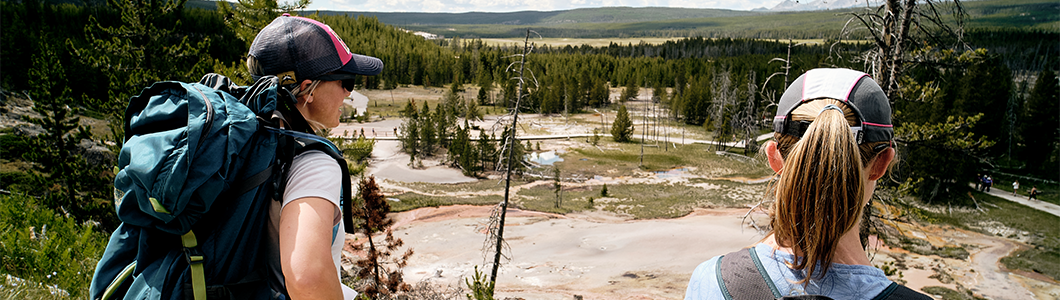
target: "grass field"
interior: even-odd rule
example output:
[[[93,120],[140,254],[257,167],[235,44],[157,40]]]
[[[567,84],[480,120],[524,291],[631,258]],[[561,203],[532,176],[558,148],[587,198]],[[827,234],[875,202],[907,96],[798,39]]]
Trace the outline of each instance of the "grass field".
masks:
[[[599,146],[593,146],[581,139],[535,141],[546,144],[543,148],[555,148],[547,143],[564,143],[568,148],[559,155],[565,160],[550,166],[532,167],[526,175],[513,180],[513,187],[537,181],[549,181],[554,168],[558,168],[563,179],[562,204],[557,208],[555,189],[551,182],[544,182],[517,190],[513,197],[513,203],[519,208],[556,213],[566,213],[599,209],[629,216],[636,219],[671,218],[686,215],[697,207],[743,207],[762,199],[765,188],[764,184],[743,184],[725,178],[762,178],[772,173],[761,161],[737,156],[716,154],[711,146],[700,144],[681,145],[668,149],[646,145],[642,165],[639,144],[611,142],[608,136],[601,140]],[[468,183],[450,184],[418,183],[394,183],[417,192],[404,192],[390,196],[400,200],[391,203],[395,212],[424,207],[462,204],[491,205],[498,203],[502,199],[504,184],[502,180],[492,179]],[[600,193],[605,182],[609,191],[606,197]],[[667,172],[680,168],[681,175]],[[683,179],[669,180],[678,175]],[[599,181],[586,182],[591,179]]]

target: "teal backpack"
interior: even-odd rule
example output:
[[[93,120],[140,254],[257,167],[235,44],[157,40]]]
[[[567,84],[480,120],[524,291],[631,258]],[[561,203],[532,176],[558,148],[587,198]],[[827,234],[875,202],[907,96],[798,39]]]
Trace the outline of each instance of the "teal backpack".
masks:
[[[310,150],[320,150],[334,158],[342,170],[341,204],[345,229],[353,230],[348,168],[339,150],[328,140],[309,133],[308,124],[294,108],[294,97],[272,76],[263,77],[250,87],[236,86],[223,76],[209,73],[199,83],[157,82],[131,99],[125,115],[125,142],[120,152],[114,186],[116,211],[122,223],[113,233],[103,256],[97,265],[90,289],[91,299],[286,299],[286,291],[269,277],[266,265],[271,258],[266,255],[270,202],[281,198],[289,165],[295,155]],[[342,238],[336,229],[334,238]]]

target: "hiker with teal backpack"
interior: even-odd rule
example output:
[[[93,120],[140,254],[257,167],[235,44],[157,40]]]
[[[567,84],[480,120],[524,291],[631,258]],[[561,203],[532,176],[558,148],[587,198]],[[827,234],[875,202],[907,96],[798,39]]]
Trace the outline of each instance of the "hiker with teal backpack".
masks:
[[[354,299],[357,293],[340,283],[340,255],[346,232],[353,232],[351,188],[347,166],[336,146],[314,132],[338,125],[344,98],[350,93],[358,76],[379,74],[384,66],[379,59],[352,53],[330,27],[315,20],[284,14],[262,29],[252,44],[246,66],[256,81],[249,87],[238,86],[222,76],[210,73],[198,83],[158,82],[131,99],[126,114],[126,141],[121,151],[115,185],[115,201],[122,224],[113,234],[93,277],[90,292],[93,299]]]
[[[859,237],[863,214],[879,179],[888,171],[896,156],[892,142],[893,134],[889,102],[879,85],[865,73],[847,69],[813,69],[796,79],[782,95],[774,122],[775,140],[767,143],[764,148],[770,166],[779,177],[772,189],[773,203],[770,208],[771,230],[763,240],[752,246],[710,259],[695,268],[684,299],[932,299],[888,280],[883,271],[872,266]]]

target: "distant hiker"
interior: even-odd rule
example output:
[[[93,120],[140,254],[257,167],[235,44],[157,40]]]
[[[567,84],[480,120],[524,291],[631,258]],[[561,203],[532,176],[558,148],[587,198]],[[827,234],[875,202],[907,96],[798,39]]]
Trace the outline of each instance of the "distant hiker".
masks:
[[[992,178],[988,175],[984,177],[983,183],[984,191],[988,193],[989,193],[993,182]]]
[[[886,95],[877,83],[865,73],[847,69],[813,69],[797,78],[782,95],[774,122],[774,141],[767,142],[764,148],[769,166],[780,176],[771,197],[775,200],[770,208],[772,230],[761,242],[725,255],[712,258],[696,267],[687,288],[685,299],[774,299],[800,295],[814,295],[818,298],[845,299],[932,299],[889,280],[883,271],[873,266],[860,242],[859,230],[864,212],[879,179],[884,176],[894,162],[896,154],[892,141],[891,109]]]
[[[1019,184],[1018,180],[1014,180],[1012,184],[1013,192],[1013,194],[1011,195],[1016,196],[1017,194],[1017,192],[1019,188]]]
[[[980,191],[981,191],[981,187],[983,179],[983,177],[981,174],[977,174],[975,180],[975,190]]]
[[[341,253],[346,233],[353,229],[350,179],[346,164],[334,144],[313,133],[338,126],[344,98],[350,93],[357,77],[379,74],[384,66],[379,59],[352,53],[329,26],[311,19],[283,14],[257,33],[245,64],[256,83],[248,87],[237,86],[223,76],[208,73],[199,83],[157,82],[131,99],[126,113],[125,140],[114,185],[118,217],[124,222],[112,235],[90,285],[90,299],[355,299],[358,293],[340,282]]]
[[[1040,192],[1040,191],[1036,189],[1036,186],[1032,186],[1032,188],[1029,192],[1028,200],[1034,200]]]

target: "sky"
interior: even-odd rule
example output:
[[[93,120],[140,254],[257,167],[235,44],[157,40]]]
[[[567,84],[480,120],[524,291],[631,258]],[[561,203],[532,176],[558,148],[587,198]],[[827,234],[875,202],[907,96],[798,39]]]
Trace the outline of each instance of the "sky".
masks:
[[[771,8],[784,0],[312,0],[308,10],[364,11],[383,12],[451,12],[455,13],[464,12],[508,12],[532,10],[537,11],[546,11],[565,10],[577,8],[604,7],[624,6],[629,7],[670,7],[693,8],[710,8],[740,10],[749,10],[761,7]]]

